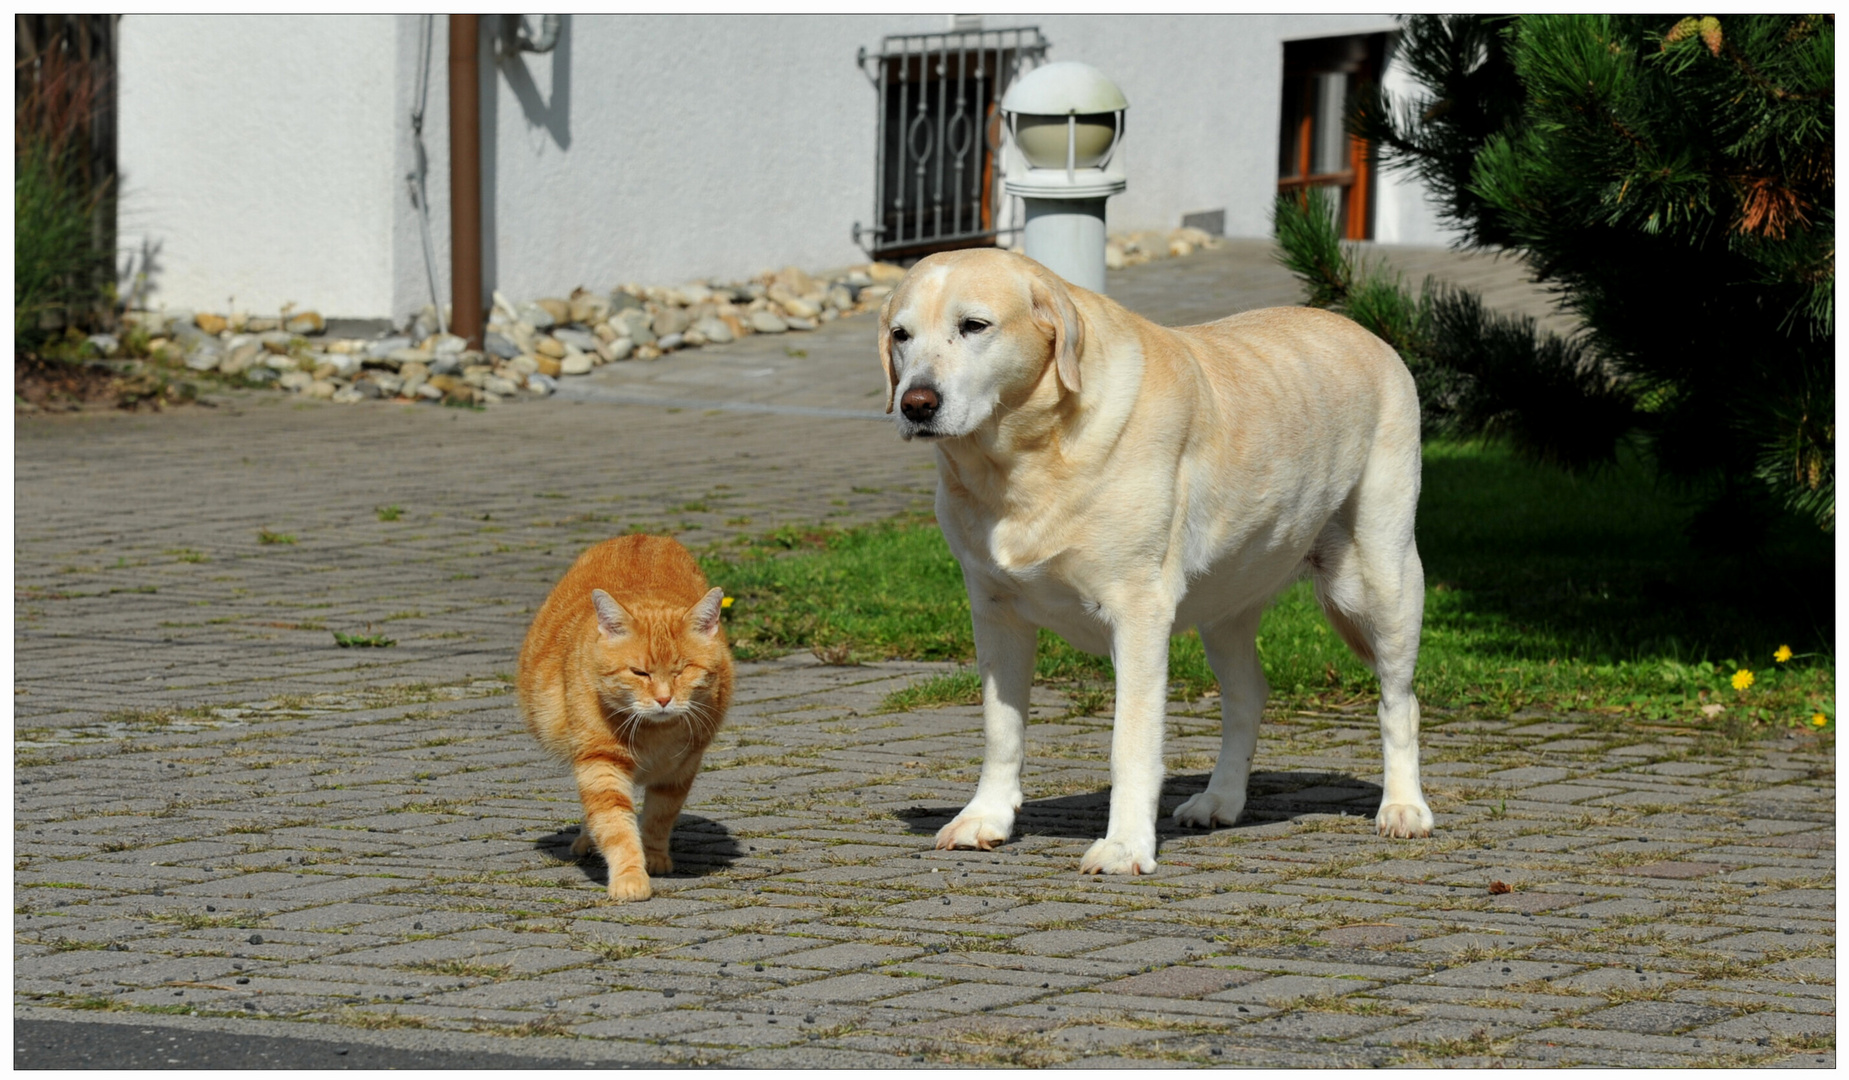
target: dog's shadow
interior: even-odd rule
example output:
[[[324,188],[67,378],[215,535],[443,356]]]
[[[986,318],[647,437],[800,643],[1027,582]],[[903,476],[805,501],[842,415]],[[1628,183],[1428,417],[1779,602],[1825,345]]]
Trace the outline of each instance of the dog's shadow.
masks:
[[[1257,771],[1249,778],[1247,806],[1233,829],[1292,819],[1313,814],[1339,814],[1370,818],[1377,812],[1382,794],[1381,786],[1342,773]],[[1049,836],[1072,839],[1094,839],[1103,835],[1108,822],[1110,791],[1106,789],[1090,793],[1025,801],[1015,820],[1015,835]],[[1208,785],[1208,772],[1170,777],[1164,784],[1157,823],[1159,839],[1201,834],[1202,830],[1179,826],[1171,816],[1176,808]],[[962,807],[917,806],[894,812],[913,835],[931,835],[955,817]]]
[[[744,848],[724,824],[699,815],[683,813],[677,820],[670,842],[670,852],[674,862],[674,872],[664,876],[670,880],[704,877],[724,870],[744,854]],[[562,827],[534,841],[535,850],[559,862],[572,863],[571,847],[578,837],[581,825]],[[587,882],[608,887],[608,869],[600,854],[594,851],[574,861]]]

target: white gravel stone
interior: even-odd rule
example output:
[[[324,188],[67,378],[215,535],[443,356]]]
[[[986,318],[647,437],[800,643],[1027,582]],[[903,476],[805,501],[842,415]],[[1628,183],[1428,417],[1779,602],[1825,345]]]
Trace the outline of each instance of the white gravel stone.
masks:
[[[790,329],[789,325],[783,318],[768,310],[759,310],[750,314],[748,321],[753,330],[760,333],[784,333]]]

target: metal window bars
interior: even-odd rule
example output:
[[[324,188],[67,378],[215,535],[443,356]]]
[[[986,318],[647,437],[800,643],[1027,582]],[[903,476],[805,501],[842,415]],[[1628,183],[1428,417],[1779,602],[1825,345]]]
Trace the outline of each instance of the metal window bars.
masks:
[[[957,248],[987,245],[1022,228],[1019,214],[1000,184],[1001,128],[998,103],[1014,78],[1044,61],[1048,43],[1036,26],[885,36],[878,54],[860,50],[856,59],[877,90],[879,112],[874,224],[854,223],[853,240],[874,259],[894,259]]]

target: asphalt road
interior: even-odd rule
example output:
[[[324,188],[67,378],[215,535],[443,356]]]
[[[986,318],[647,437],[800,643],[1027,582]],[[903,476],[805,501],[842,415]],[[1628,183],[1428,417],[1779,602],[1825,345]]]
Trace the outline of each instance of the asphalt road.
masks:
[[[445,1049],[416,1049],[355,1042],[339,1029],[321,1029],[332,1039],[288,1037],[131,1024],[19,1019],[15,1023],[14,1070],[118,1069],[123,1070],[187,1069],[368,1069],[663,1068],[664,1063],[610,1058],[583,1061],[513,1054]]]

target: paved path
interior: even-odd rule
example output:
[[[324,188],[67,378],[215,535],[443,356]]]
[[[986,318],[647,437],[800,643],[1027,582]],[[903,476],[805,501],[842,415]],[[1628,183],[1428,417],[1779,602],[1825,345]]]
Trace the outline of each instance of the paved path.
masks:
[[[576,397],[487,410],[319,405],[254,394],[168,416],[21,419],[15,443],[15,1015],[17,1064],[77,1064],[60,1046],[176,1053],[185,1064],[252,1064],[277,1053],[354,1054],[353,1063],[669,1063],[747,1066],[1512,1064],[1834,1065],[1834,753],[1805,738],[1734,751],[1670,729],[1610,728],[1577,715],[1428,715],[1424,757],[1440,831],[1431,841],[1389,843],[1372,835],[1379,751],[1370,710],[1268,715],[1246,822],[1207,834],[1166,830],[1156,876],[1092,881],[1074,868],[1105,818],[1109,722],[1038,690],[1019,837],[995,853],[930,851],[930,836],[972,790],[981,742],[977,710],[887,711],[886,695],[940,669],[919,663],[830,668],[805,655],[743,666],[739,699],[675,834],[679,871],[644,906],[603,903],[599,868],[565,860],[578,807],[570,781],[520,730],[507,680],[529,614],[578,549],[630,526],[674,530],[696,547],[790,523],[871,521],[929,503],[930,457],[863,415],[880,408],[868,319],[643,365],[616,365],[570,385]],[[1178,322],[1295,298],[1289,282],[1249,244],[1118,274],[1112,292],[1161,320]],[[1174,704],[1165,810],[1203,787],[1218,740],[1212,702]],[[1538,302],[1509,265],[1404,252],[1525,304]],[[389,635],[392,649],[337,649],[331,631]]]

